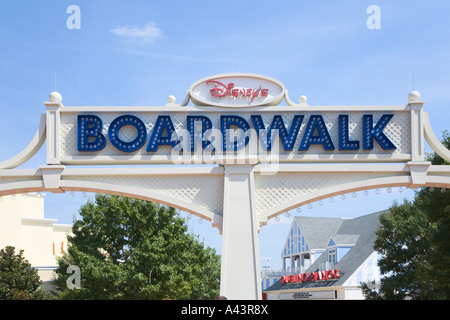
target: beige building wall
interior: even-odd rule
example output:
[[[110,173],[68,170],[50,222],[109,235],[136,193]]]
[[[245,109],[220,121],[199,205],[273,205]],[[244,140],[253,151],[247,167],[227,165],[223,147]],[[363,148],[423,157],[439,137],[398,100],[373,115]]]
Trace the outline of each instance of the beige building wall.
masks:
[[[20,212],[20,201],[12,201],[12,196],[5,196],[0,198],[0,248],[4,248],[8,245],[18,248],[20,247],[20,227],[21,223]]]
[[[53,224],[53,240],[55,251],[55,257],[57,256],[61,256],[63,252],[65,252],[67,249],[68,244],[67,237],[68,234],[71,234],[72,229],[72,225],[57,224]]]
[[[57,220],[44,218],[44,195],[37,193],[31,194],[0,197],[0,250],[8,245],[15,247],[15,251],[24,250],[24,256],[38,272],[43,282],[54,280],[54,271],[57,266],[56,257],[61,256],[63,252],[67,250],[67,236],[71,231],[71,225],[56,224]]]
[[[22,218],[21,231],[21,249],[23,249],[25,257],[29,260],[33,267],[54,266],[57,265],[52,250],[53,236],[53,222],[57,220],[26,218]]]
[[[15,196],[18,197],[20,202],[21,212],[21,217],[33,218],[44,219],[44,195],[37,193],[29,194],[19,195]]]

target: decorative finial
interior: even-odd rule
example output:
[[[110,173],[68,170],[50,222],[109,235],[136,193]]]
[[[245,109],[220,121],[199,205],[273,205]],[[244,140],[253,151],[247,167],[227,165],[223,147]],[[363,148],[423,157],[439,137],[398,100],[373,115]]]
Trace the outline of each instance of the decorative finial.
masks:
[[[408,99],[410,102],[419,101],[420,97],[420,93],[419,92],[414,90],[415,91],[411,91],[408,95]]]
[[[62,98],[61,94],[55,91],[50,93],[49,98],[50,102],[56,103],[60,103],[62,102]]]
[[[165,105],[174,105],[176,100],[175,96],[171,95],[169,95],[167,99],[167,104]]]
[[[304,95],[301,95],[299,98],[299,103],[302,104],[306,103],[307,99],[308,98]]]

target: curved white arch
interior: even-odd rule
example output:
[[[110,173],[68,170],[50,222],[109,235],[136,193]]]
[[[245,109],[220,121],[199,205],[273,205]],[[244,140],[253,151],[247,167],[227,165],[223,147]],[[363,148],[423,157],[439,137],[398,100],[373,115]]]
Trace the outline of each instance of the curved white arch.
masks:
[[[43,144],[46,138],[46,115],[41,113],[40,123],[37,131],[35,135],[31,141],[26,148],[19,153],[13,157],[0,163],[0,169],[10,169],[15,168],[19,166],[27,161],[37,153]]]
[[[69,180],[60,180],[60,189],[67,191],[74,191],[97,192],[112,194],[135,198],[154,202],[173,207],[193,214],[208,221],[212,222],[214,218],[215,213],[194,204],[150,191],[132,187],[125,187],[106,183],[96,182]]]
[[[150,191],[144,190],[138,188],[118,186],[112,184],[86,181],[66,180],[61,180],[59,186],[62,191],[74,191],[98,193],[104,193],[129,197],[150,201],[176,208],[194,215],[211,222],[214,227],[219,227],[221,223],[222,217],[211,211],[194,204]],[[6,195],[49,191],[43,180],[25,180],[18,182],[5,183],[0,185],[0,195]]]
[[[317,191],[312,194],[292,199],[274,207],[260,215],[260,222],[262,225],[266,224],[268,220],[277,216],[283,213],[304,205],[335,196],[364,190],[392,187],[407,187],[412,185],[412,179],[410,175],[400,175],[394,176],[362,180],[339,185]],[[450,187],[450,176],[429,175],[426,182],[423,186],[429,186],[442,187],[446,188]]]
[[[24,181],[16,182],[5,183],[1,185],[0,186],[0,196],[28,193],[35,192],[40,192],[47,191],[42,180],[22,180]]]
[[[423,112],[423,118],[424,136],[426,140],[428,143],[437,154],[447,161],[450,162],[450,150],[447,149],[436,136],[433,131],[431,125],[429,118],[429,116],[427,112]]]

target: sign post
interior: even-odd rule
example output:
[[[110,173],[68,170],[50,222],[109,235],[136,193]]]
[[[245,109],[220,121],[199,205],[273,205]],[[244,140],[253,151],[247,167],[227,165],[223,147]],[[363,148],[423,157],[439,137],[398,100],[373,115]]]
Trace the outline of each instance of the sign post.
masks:
[[[249,165],[226,165],[224,179],[224,203],[222,229],[222,238],[221,295],[234,299],[247,299],[256,300],[261,299],[261,286],[259,274],[260,270],[258,236],[259,225],[255,211],[253,166]]]

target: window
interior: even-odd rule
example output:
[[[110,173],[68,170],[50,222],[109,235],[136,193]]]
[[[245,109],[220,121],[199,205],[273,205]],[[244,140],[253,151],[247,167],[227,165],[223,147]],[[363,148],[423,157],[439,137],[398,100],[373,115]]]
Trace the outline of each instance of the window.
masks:
[[[336,249],[328,249],[328,262],[335,264],[336,262]]]

